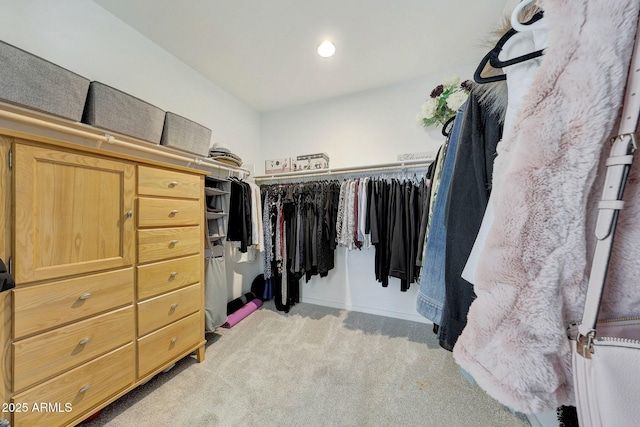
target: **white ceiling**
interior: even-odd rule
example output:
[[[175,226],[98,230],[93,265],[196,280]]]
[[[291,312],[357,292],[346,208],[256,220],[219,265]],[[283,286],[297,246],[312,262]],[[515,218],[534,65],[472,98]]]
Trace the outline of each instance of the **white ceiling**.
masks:
[[[262,0],[93,0],[98,4],[219,86],[258,111],[265,112],[369,89],[476,63],[488,49],[482,43],[500,20],[506,0]],[[333,58],[320,58],[315,49],[325,38],[333,41],[337,49]]]

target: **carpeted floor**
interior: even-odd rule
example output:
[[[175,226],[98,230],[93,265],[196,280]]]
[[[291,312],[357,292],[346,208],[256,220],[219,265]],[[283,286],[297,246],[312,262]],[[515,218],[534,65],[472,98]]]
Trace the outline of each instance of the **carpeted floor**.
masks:
[[[530,426],[522,414],[515,415],[464,379],[450,353],[439,347],[430,325],[414,322],[299,303],[288,314],[277,312],[271,301],[232,328],[209,334],[205,361],[198,365],[193,357],[185,358],[167,373],[162,373],[104,409],[98,418],[82,425],[86,427],[106,426],[330,426],[511,427]]]

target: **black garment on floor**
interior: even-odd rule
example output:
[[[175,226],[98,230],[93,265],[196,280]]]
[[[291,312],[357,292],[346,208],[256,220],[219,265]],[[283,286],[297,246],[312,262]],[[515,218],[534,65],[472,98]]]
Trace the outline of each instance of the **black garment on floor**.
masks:
[[[248,292],[240,297],[228,302],[227,305],[227,316],[235,312],[241,308],[249,302],[256,299],[256,295],[252,292]]]
[[[446,239],[445,280],[446,286],[444,308],[439,330],[439,339],[443,348],[451,350],[465,327],[469,308],[476,296],[470,283],[463,279],[461,275],[474,243],[482,221],[491,190],[490,186],[497,145],[503,135],[499,117],[480,104],[476,95],[472,92],[468,99],[466,112],[459,139],[457,153],[449,190],[449,204],[445,218],[447,233]]]

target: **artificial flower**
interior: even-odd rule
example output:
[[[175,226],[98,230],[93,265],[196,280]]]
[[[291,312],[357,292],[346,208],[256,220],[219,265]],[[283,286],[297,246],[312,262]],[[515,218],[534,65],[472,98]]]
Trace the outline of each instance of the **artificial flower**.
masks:
[[[443,79],[442,84],[438,85],[430,92],[430,96],[422,105],[420,112],[417,116],[422,119],[419,121],[423,127],[443,125],[455,115],[457,111],[467,98],[471,88],[471,82],[467,80],[461,83],[459,78],[456,74]]]

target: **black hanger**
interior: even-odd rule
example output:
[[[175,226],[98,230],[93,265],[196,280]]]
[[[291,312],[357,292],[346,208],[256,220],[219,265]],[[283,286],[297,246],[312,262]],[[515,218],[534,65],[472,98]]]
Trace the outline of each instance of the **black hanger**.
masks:
[[[442,128],[442,132],[441,130],[443,136],[448,137],[451,131],[451,129],[447,129],[448,126],[452,125],[456,117],[456,115],[454,115],[445,122]]]
[[[474,74],[474,82],[481,84],[505,80],[507,78],[505,74],[501,74],[494,76],[483,77],[481,74],[488,62],[493,67],[498,69],[526,61],[542,56],[544,50],[540,50],[533,52],[514,58],[502,62],[498,57],[504,45],[518,31],[512,28],[499,39],[494,48],[485,55],[480,62]],[[522,25],[530,25],[539,20],[544,16],[544,11],[539,11],[533,16],[531,20]]]

